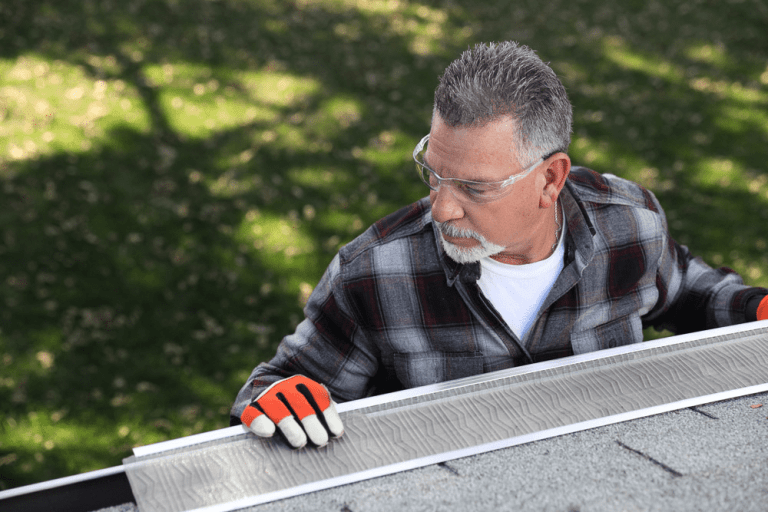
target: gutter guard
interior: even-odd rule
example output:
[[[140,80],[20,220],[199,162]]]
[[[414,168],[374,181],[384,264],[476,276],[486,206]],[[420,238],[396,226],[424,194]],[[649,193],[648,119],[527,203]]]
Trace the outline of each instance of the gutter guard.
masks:
[[[141,512],[193,510],[209,512],[228,511],[550,437],[739,396],[768,391],[768,321],[738,325],[580,355],[340,404],[338,408],[347,433],[322,448],[291,449],[280,438],[258,439],[240,426],[140,448],[123,463]]]

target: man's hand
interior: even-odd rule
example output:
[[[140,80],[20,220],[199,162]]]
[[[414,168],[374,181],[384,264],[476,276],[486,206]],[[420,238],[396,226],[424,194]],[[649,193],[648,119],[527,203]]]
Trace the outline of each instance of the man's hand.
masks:
[[[278,428],[294,448],[300,448],[306,445],[308,437],[318,447],[324,446],[329,440],[328,433],[337,438],[343,434],[343,425],[328,391],[324,386],[302,375],[297,375],[274,383],[249,404],[241,415],[241,421],[255,434],[262,437],[271,437]],[[294,418],[294,413],[300,421],[301,427]],[[319,421],[318,414],[323,418],[324,422]]]
[[[756,315],[758,320],[764,320],[768,319],[768,296],[764,296],[759,304]]]

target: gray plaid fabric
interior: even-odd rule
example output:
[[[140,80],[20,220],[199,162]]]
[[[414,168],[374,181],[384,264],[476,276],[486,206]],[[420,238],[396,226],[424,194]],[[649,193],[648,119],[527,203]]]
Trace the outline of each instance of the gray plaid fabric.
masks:
[[[433,227],[428,197],[380,220],[338,253],[312,294],[304,310],[306,317],[294,334],[284,337],[272,361],[258,365],[240,392],[230,414],[235,424],[244,407],[272,382],[299,373],[325,384],[337,402],[474,375],[539,361],[643,341],[642,329],[650,325],[680,333],[745,322],[744,305],[751,296],[767,294],[768,290],[744,286],[740,277],[729,268],[712,269],[670,238],[663,210],[653,194],[640,186],[620,178],[574,166],[560,197],[568,223],[565,265],[526,337],[520,341],[477,287],[480,264],[459,265],[445,254]]]

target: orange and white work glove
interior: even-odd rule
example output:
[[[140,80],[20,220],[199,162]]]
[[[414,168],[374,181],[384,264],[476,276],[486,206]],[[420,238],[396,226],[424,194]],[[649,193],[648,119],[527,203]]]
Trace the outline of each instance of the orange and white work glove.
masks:
[[[764,320],[768,319],[768,295],[763,298],[759,304],[756,314],[758,320]]]
[[[295,375],[271,385],[247,406],[241,415],[241,421],[255,434],[261,437],[271,437],[278,427],[293,448],[300,448],[306,445],[308,438],[319,447],[326,445],[329,440],[329,433],[338,439],[343,433],[343,425],[329,392],[324,386],[302,375]],[[300,424],[295,420],[291,410],[298,417]],[[319,420],[318,415],[322,415],[323,423]]]

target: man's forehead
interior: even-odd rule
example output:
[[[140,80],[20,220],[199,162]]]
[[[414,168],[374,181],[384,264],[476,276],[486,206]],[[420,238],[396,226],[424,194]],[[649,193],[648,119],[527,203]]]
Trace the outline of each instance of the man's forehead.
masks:
[[[433,120],[430,136],[424,156],[425,163],[439,173],[443,172],[462,175],[449,176],[468,180],[487,181],[494,179],[507,179],[510,167],[514,168],[516,161],[514,138],[514,126],[510,120],[502,119],[488,123],[482,126],[461,127],[451,127],[438,118]],[[495,176],[495,170],[508,173],[502,177]]]

